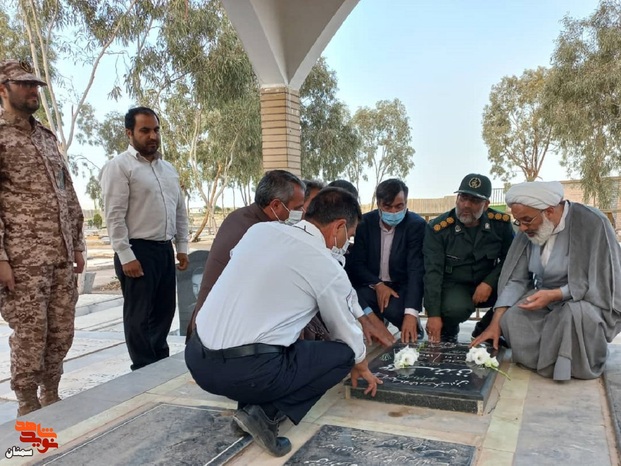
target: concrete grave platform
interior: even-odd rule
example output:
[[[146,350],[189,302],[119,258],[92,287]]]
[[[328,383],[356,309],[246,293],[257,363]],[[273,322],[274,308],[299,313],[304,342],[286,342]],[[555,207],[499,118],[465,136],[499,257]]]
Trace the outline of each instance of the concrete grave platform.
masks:
[[[393,365],[395,353],[403,348],[403,344],[397,344],[381,354],[369,364],[370,370],[384,383],[378,386],[376,401],[444,410],[483,414],[492,387],[497,374],[496,371],[464,362],[469,349],[466,344],[441,343],[426,343],[419,348],[420,358],[413,367],[398,370]],[[350,381],[346,381],[346,397],[367,398],[364,394],[366,382],[360,380],[358,388],[353,388]],[[498,356],[502,361],[502,352]]]
[[[455,466],[468,466],[472,464],[476,450],[474,446],[403,436],[386,434],[364,430],[328,425],[323,425],[314,436],[301,447],[285,464],[292,466],[303,465],[342,464],[362,466],[372,466],[382,464],[406,465],[411,464],[436,464],[440,465],[449,464]]]
[[[83,465],[86,458],[89,465],[132,464],[168,465],[173,464],[196,464],[223,465],[252,442],[250,435],[243,436],[233,429],[231,422],[232,411],[215,408],[192,406],[184,406],[161,403],[133,417],[74,447],[68,446],[65,452],[46,458],[35,464],[42,465]]]

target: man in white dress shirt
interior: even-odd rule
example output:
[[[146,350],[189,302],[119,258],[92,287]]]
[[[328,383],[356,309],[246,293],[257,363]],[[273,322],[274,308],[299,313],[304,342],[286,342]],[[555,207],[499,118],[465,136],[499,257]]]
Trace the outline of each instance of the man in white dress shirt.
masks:
[[[231,253],[231,259],[205,301],[196,318],[196,329],[186,347],[185,358],[189,369],[198,386],[211,393],[226,396],[240,403],[234,418],[239,427],[252,435],[256,442],[274,456],[283,456],[292,449],[288,438],[278,437],[278,420],[286,416],[297,425],[326,391],[338,383],[350,372],[355,387],[360,376],[370,385],[365,392],[374,395],[379,382],[368,369],[362,333],[355,318],[363,314],[346,272],[336,259],[344,253],[361,217],[360,205],[351,194],[339,188],[325,188],[310,203],[304,220],[293,226],[272,222],[259,223],[251,227]],[[329,330],[333,341],[311,341],[298,339],[300,332],[318,311]]]
[[[166,340],[173,320],[176,305],[175,290],[176,283],[175,262],[172,240],[175,239],[180,271],[188,267],[188,218],[177,172],[169,162],[164,161],[159,151],[160,139],[159,119],[154,111],[145,107],[137,107],[129,110],[125,117],[126,133],[129,139],[128,150],[118,155],[102,168],[100,176],[107,227],[115,255],[114,259],[116,274],[119,279],[124,299],[123,312],[125,337],[132,364],[131,369],[135,370],[169,356],[169,348]]]

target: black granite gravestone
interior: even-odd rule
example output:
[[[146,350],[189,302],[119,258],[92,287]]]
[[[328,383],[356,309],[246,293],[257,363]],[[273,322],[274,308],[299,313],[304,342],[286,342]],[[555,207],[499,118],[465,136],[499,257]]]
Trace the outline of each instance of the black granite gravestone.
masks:
[[[186,335],[187,328],[194,310],[205,266],[209,251],[205,250],[192,251],[189,255],[189,264],[186,270],[182,271],[177,270],[177,286],[178,302],[180,325],[180,335]]]
[[[86,464],[90,466],[129,465],[182,465],[207,464],[215,466],[224,464],[247,446],[252,440],[249,435],[242,436],[232,427],[231,420],[232,412],[214,408],[159,404],[149,410],[121,423],[99,435],[63,452],[38,462],[37,465],[58,464],[70,466],[81,466]]]
[[[482,414],[497,372],[465,361],[469,349],[467,345],[450,343],[439,343],[433,344],[426,342],[419,346],[420,357],[414,366],[404,369],[395,369],[393,362],[395,353],[405,346],[399,343],[384,352],[369,364],[370,369],[384,384],[379,385],[375,398],[371,398],[363,393],[367,383],[361,379],[358,388],[352,388],[350,380],[346,381],[346,397],[355,397],[390,403]]]
[[[392,465],[440,465],[467,466],[473,463],[475,447],[473,446],[374,432],[329,425],[325,425],[284,464],[293,466],[298,465],[338,465],[361,466]]]

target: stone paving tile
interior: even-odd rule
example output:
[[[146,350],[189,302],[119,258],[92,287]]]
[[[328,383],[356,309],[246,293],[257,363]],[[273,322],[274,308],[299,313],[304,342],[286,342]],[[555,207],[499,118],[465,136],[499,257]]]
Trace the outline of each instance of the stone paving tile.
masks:
[[[561,383],[533,375],[530,380],[515,457],[515,465],[591,464],[601,466],[616,464],[616,459],[610,456],[610,447],[606,430],[610,428],[605,415],[607,408],[601,380],[573,380]]]
[[[99,340],[75,337],[71,348],[65,360],[67,361],[114,346],[119,345],[119,340]],[[8,350],[0,352],[0,382],[10,379],[10,352]],[[0,398],[4,398],[2,392],[0,392]]]
[[[609,358],[607,362],[605,372],[603,377],[604,381],[608,404],[617,452],[617,457],[621,462],[621,347],[615,345],[611,345]]]

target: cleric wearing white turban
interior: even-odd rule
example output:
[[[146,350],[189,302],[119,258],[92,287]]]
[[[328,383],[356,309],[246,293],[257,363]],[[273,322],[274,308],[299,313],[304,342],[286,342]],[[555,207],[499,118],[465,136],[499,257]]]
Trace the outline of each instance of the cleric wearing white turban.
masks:
[[[555,380],[567,380],[571,378],[588,379],[599,377],[603,371],[607,355],[607,344],[621,331],[621,251],[611,224],[601,212],[591,207],[564,200],[563,184],[555,182],[526,182],[514,186],[506,193],[506,201],[520,231],[514,240],[506,259],[500,276],[494,318],[486,331],[473,341],[472,346],[491,338],[497,348],[499,335],[503,335],[512,350],[513,361]]]
[[[558,205],[563,198],[564,192],[562,184],[557,181],[545,182],[537,181],[535,182],[526,182],[515,185],[508,190],[505,197],[506,203],[510,206],[514,204],[520,204],[542,210],[548,207]]]

